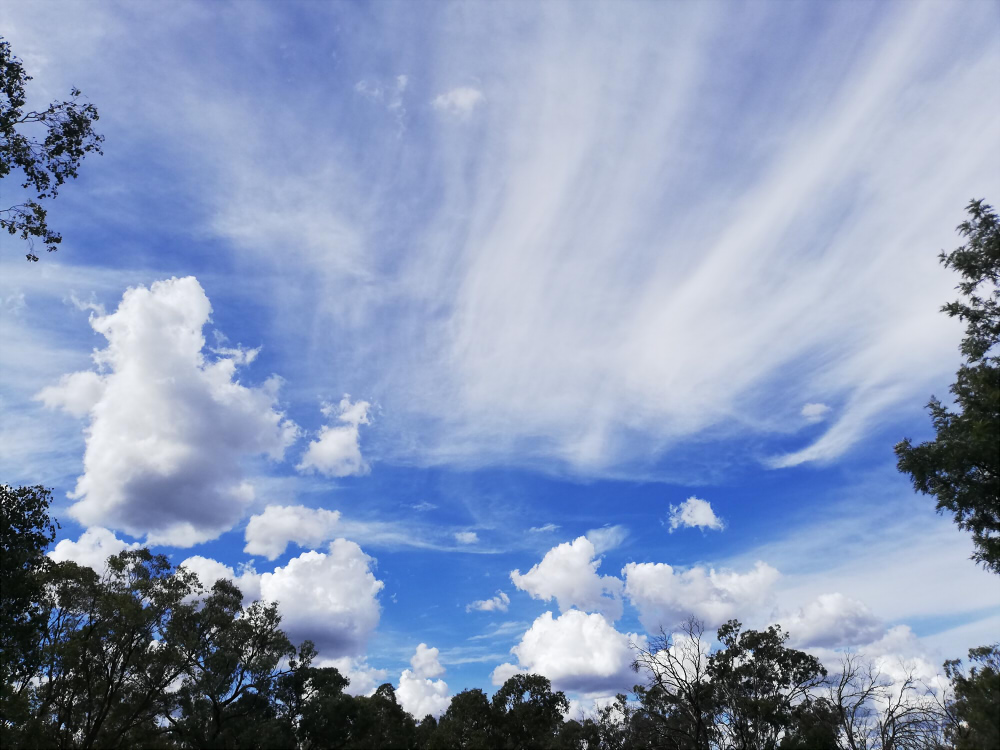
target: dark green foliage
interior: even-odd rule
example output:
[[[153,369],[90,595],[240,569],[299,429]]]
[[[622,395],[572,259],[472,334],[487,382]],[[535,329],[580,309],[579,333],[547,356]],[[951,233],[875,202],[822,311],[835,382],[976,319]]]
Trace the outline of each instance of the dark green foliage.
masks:
[[[970,218],[957,229],[968,242],[949,254],[940,254],[943,264],[958,271],[963,279],[957,287],[964,298],[946,305],[941,310],[967,323],[961,349],[967,360],[958,371],[955,382],[950,388],[955,400],[954,411],[933,397],[928,404],[936,434],[935,440],[915,446],[907,438],[895,447],[899,471],[909,474],[917,491],[936,496],[938,512],[950,511],[959,527],[972,533],[975,549],[973,559],[995,573],[1000,573],[1000,357],[996,347],[1000,337],[1000,222],[992,208],[981,201],[972,201],[968,207]]]
[[[55,538],[56,524],[49,517],[50,491],[40,486],[15,488],[0,484],[0,619],[0,740],[5,746],[8,741],[9,724],[21,724],[27,719],[29,708],[27,688],[30,680],[38,668],[41,656],[40,644],[46,631],[47,613],[43,604],[46,573],[50,563],[44,552]]]
[[[793,727],[797,704],[809,697],[811,691],[822,684],[827,672],[816,658],[804,652],[784,647],[788,636],[775,624],[762,631],[741,631],[741,623],[731,620],[719,629],[718,638],[723,647],[709,658],[708,674],[715,688],[720,717],[716,725],[731,746],[766,750],[777,747],[784,733]]]
[[[26,99],[25,84],[32,79],[24,70],[21,60],[12,54],[9,42],[0,38],[0,179],[5,179],[14,171],[21,172],[21,188],[29,193],[22,202],[0,210],[0,228],[10,234],[19,236],[29,243],[28,260],[37,261],[39,257],[33,252],[35,239],[41,240],[48,251],[55,251],[62,236],[50,228],[42,201],[56,197],[59,189],[68,178],[77,178],[80,163],[88,153],[100,153],[103,136],[94,132],[94,123],[100,118],[94,104],[78,102],[81,92],[74,87],[71,91],[71,99],[52,103],[42,111],[25,111]]]
[[[453,697],[448,708],[442,716],[435,731],[431,736],[430,748],[461,748],[467,750],[485,750],[492,747],[493,725],[493,716],[490,700],[481,689],[469,689],[461,692]]]
[[[496,741],[495,747],[511,748],[540,747],[550,746],[569,705],[563,692],[552,692],[550,681],[544,677],[532,674],[516,674],[507,680],[494,696],[491,703]]]
[[[969,650],[970,667],[967,673],[963,670],[961,660],[946,661],[944,665],[945,673],[952,681],[954,699],[949,711],[952,721],[946,732],[948,739],[953,742],[956,750],[975,750],[1000,747],[1000,643]]]

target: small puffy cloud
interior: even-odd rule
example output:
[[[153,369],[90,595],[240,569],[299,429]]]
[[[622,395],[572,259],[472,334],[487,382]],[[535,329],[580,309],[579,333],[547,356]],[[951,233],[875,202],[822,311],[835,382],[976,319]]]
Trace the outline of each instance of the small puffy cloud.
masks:
[[[528,593],[534,598],[548,601],[555,598],[562,613],[574,607],[586,611],[601,612],[614,621],[621,616],[623,608],[621,599],[622,581],[612,576],[601,576],[596,572],[601,563],[599,559],[595,559],[597,549],[588,537],[582,536],[570,543],[563,543],[549,550],[541,561],[524,574],[517,570],[511,571],[510,578],[517,588]]]
[[[345,690],[348,694],[356,696],[369,695],[388,678],[388,671],[384,669],[377,669],[369,666],[363,658],[345,657],[321,658],[316,661],[316,666],[323,668],[328,667],[334,667],[345,677],[349,680],[349,685]]]
[[[669,628],[691,616],[703,620],[708,628],[715,627],[733,617],[744,616],[770,599],[773,586],[780,575],[777,570],[762,562],[757,562],[754,568],[744,573],[729,571],[718,571],[698,566],[682,571],[664,563],[629,563],[622,571],[625,578],[625,594],[639,611],[640,621],[648,631],[655,632],[661,628]]]
[[[593,544],[596,554],[600,554],[620,546],[628,536],[628,531],[624,526],[618,525],[613,525],[587,531],[585,536]]]
[[[290,541],[306,548],[315,548],[332,537],[334,528],[340,517],[340,512],[321,509],[312,509],[301,505],[291,506],[268,505],[262,513],[251,517],[246,527],[244,552],[253,555],[262,555],[272,561],[284,552]]]
[[[335,419],[340,424],[323,426],[320,431],[316,440],[311,441],[301,462],[296,468],[300,471],[315,471],[330,477],[340,477],[366,474],[371,469],[361,454],[359,428],[370,423],[369,415],[370,405],[367,401],[352,402],[346,393],[338,405],[324,403],[321,410],[324,416]]]
[[[70,497],[76,500],[68,512],[87,526],[104,526],[147,538],[147,543],[189,546],[215,537],[234,526],[255,494],[243,475],[242,463],[245,457],[264,454],[278,461],[298,434],[298,428],[275,408],[280,379],[272,378],[259,388],[246,387],[236,380],[237,358],[223,357],[210,362],[206,357],[203,330],[212,309],[204,290],[193,276],[127,289],[115,313],[90,315],[90,325],[107,339],[108,346],[92,355],[100,372],[87,371],[66,376],[56,385],[43,389],[36,397],[45,404],[88,419],[84,471]]]
[[[91,568],[99,574],[103,573],[106,567],[106,562],[109,557],[126,550],[134,550],[140,547],[139,543],[127,543],[117,538],[110,530],[100,527],[86,529],[76,542],[68,539],[60,540],[48,554],[51,559],[57,562],[72,561]]]
[[[260,598],[260,577],[252,567],[245,566],[238,576],[233,568],[213,559],[197,555],[186,558],[180,565],[195,574],[203,587],[207,590],[211,589],[217,580],[223,579],[228,580],[235,584],[241,591],[245,602],[253,601]]]
[[[869,644],[881,638],[885,633],[885,626],[864,603],[837,593],[822,595],[786,619],[783,624],[793,643],[800,648],[815,647],[834,648]]]
[[[724,526],[723,521],[717,517],[708,501],[692,496],[678,506],[670,505],[670,533],[681,527],[722,530]]]
[[[429,648],[426,643],[420,643],[410,661],[413,670],[413,674],[421,678],[425,678],[436,677],[444,673],[444,669],[440,663],[439,658],[439,648]]]
[[[801,410],[801,416],[805,418],[808,423],[817,423],[823,421],[832,408],[822,403],[806,403]]]
[[[479,542],[477,532],[466,531],[462,532],[457,532],[453,534],[456,541],[462,544],[474,544]]]
[[[311,639],[324,657],[355,656],[363,651],[368,638],[380,620],[380,607],[377,597],[384,585],[372,572],[373,559],[364,553],[356,543],[343,539],[336,539],[330,544],[328,553],[313,551],[305,552],[272,572],[261,574],[261,598],[278,602],[284,628],[293,640]]]
[[[475,601],[467,605],[466,611],[482,611],[486,612],[493,611],[507,612],[510,601],[509,596],[501,590],[498,590],[495,596],[489,599]]]
[[[441,716],[447,709],[451,701],[448,691],[448,685],[442,680],[433,680],[420,677],[407,669],[401,673],[399,684],[396,692],[396,696],[402,708],[408,712],[418,720],[429,714],[437,718]]]
[[[479,106],[485,102],[485,97],[481,90],[467,86],[460,86],[452,89],[435,97],[432,102],[434,109],[454,117],[461,118],[467,117]]]
[[[550,679],[556,689],[576,691],[584,693],[606,693],[618,690],[627,691],[635,681],[630,666],[634,655],[629,643],[645,645],[645,638],[634,633],[624,634],[614,629],[603,616],[571,610],[554,619],[552,612],[543,613],[525,633],[520,643],[511,650],[518,660],[520,670],[540,674]],[[510,669],[499,669],[494,671],[494,680]]]

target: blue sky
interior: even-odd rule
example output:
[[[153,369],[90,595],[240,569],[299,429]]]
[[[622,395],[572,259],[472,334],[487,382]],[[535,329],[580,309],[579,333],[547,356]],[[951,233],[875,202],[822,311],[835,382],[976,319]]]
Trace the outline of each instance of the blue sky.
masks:
[[[90,159],[49,211],[65,238],[61,251],[28,265],[16,240],[2,240],[2,468],[5,481],[53,486],[63,527],[57,555],[93,562],[127,544],[148,543],[207,575],[234,575],[249,592],[279,600],[292,635],[313,638],[360,690],[392,680],[411,712],[437,712],[458,689],[491,686],[517,668],[543,672],[580,703],[630,687],[627,645],[693,614],[714,625],[732,615],[754,626],[782,622],[801,646],[832,659],[839,648],[920,660],[927,670],[1000,633],[1000,587],[968,560],[972,545],[895,471],[892,447],[901,437],[928,438],[927,397],[945,395],[959,361],[960,326],[938,313],[957,280],[937,262],[970,198],[1000,196],[1000,108],[985,92],[1000,68],[1000,13],[994,3],[241,3],[8,3],[2,31],[33,77],[29,103],[39,106],[78,85],[99,108],[106,155]]]

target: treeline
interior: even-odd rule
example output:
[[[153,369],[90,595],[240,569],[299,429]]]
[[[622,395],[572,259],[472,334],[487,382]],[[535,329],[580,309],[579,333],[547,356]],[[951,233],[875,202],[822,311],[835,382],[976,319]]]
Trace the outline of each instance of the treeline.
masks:
[[[889,680],[872,665],[848,654],[831,675],[815,657],[786,646],[787,635],[776,625],[762,631],[744,630],[733,620],[717,631],[719,646],[711,650],[698,621],[688,621],[678,634],[664,634],[636,653],[637,684],[632,701],[621,695],[582,721],[566,720],[569,701],[541,675],[515,674],[491,698],[478,688],[458,693],[442,717],[413,718],[399,705],[392,684],[383,684],[368,697],[347,694],[348,680],[334,668],[314,666],[316,653],[310,641],[294,647],[282,630],[276,604],[256,602],[244,607],[242,593],[229,581],[219,580],[206,590],[195,575],[146,550],[126,551],[109,559],[103,575],[71,562],[53,562],[44,554],[55,537],[55,525],[48,516],[49,493],[41,487],[2,487],[2,687],[0,741],[4,748],[562,748],[580,749],[673,748],[680,750],[830,748],[854,750],[934,749],[981,750],[1000,746],[1000,650],[996,647],[973,650],[971,670],[951,661],[944,666],[950,683],[933,689],[909,674]]]

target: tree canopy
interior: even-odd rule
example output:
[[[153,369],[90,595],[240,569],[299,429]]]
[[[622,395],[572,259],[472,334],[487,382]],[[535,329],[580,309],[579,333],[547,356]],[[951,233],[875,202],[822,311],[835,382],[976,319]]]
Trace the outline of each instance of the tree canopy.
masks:
[[[910,476],[917,491],[936,496],[938,512],[950,512],[959,528],[970,531],[975,547],[973,559],[995,573],[1000,573],[1000,351],[996,348],[1000,338],[1000,222],[995,211],[981,200],[974,200],[967,207],[969,218],[958,227],[959,234],[967,239],[966,243],[950,253],[941,252],[940,259],[945,267],[956,270],[962,278],[957,287],[962,298],[942,306],[942,312],[967,324],[960,349],[966,360],[960,368],[950,389],[954,397],[954,408],[932,397],[928,405],[936,435],[934,440],[915,445],[907,438],[895,446],[899,470]]]
[[[54,101],[43,110],[27,110],[26,83],[33,79],[25,71],[21,60],[12,53],[9,41],[0,38],[0,179],[6,180],[13,173],[20,173],[25,196],[22,201],[0,209],[0,229],[26,240],[29,248],[26,256],[29,261],[38,261],[34,243],[38,239],[50,252],[56,250],[62,239],[61,234],[50,227],[44,201],[55,198],[66,180],[78,176],[80,164],[88,153],[102,154],[101,145],[105,137],[95,132],[94,125],[99,119],[98,109],[92,103],[80,101],[81,91],[73,87],[68,100]]]

